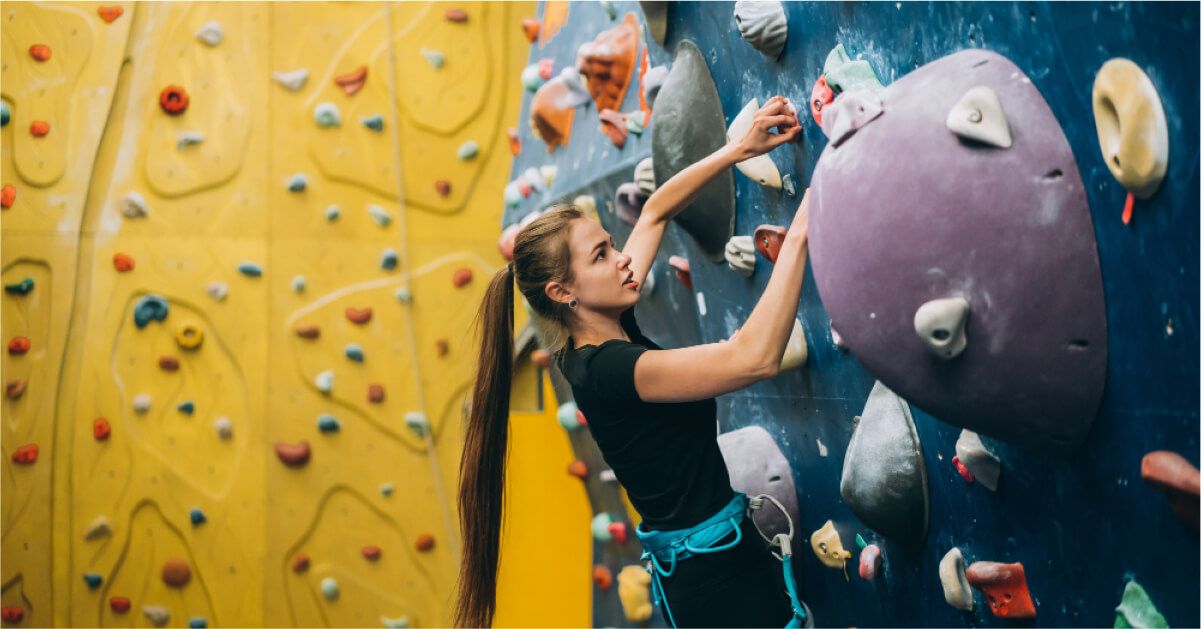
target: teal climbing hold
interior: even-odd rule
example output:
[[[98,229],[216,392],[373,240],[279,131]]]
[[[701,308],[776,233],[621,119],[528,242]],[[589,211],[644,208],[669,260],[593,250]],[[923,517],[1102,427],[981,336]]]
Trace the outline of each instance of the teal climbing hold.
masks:
[[[345,346],[344,351],[347,358],[353,361],[361,363],[364,361],[364,352],[362,347],[356,343],[350,343]]]
[[[474,159],[479,154],[479,146],[477,142],[473,140],[469,140],[460,145],[457,154],[459,159],[466,161]]]
[[[1160,613],[1143,588],[1132,578],[1125,587],[1120,605],[1116,609],[1117,614],[1114,623],[1115,629],[1150,628],[1165,628],[1170,626]]]
[[[177,409],[178,411],[187,415],[192,415],[195,410],[195,404],[191,400],[187,400],[177,405]]]
[[[577,414],[578,408],[575,402],[570,401],[562,404],[559,408],[557,414],[558,420],[562,427],[568,430],[576,430],[581,426]]]
[[[101,575],[96,573],[84,573],[83,578],[90,589],[97,589],[102,583],[103,579]]]
[[[297,275],[292,278],[291,287],[294,292],[299,293],[304,292],[307,285],[305,277],[302,275]]]
[[[330,205],[325,209],[325,214],[327,221],[332,222],[337,220],[340,216],[341,211],[339,206],[335,205]]]
[[[875,92],[885,89],[870,64],[864,60],[852,60],[840,42],[827,56],[824,67],[824,76],[827,84],[836,95],[855,89],[864,89]]]
[[[639,110],[628,115],[625,126],[628,131],[636,135],[640,135],[644,131],[647,119],[646,112]]]
[[[591,524],[591,529],[593,537],[598,541],[607,542],[612,539],[612,534],[609,527],[613,522],[612,516],[608,513],[602,512],[594,517]]]
[[[442,52],[431,49],[423,48],[419,51],[433,69],[441,69],[445,62],[445,56]]]
[[[365,127],[376,132],[382,132],[384,127],[384,123],[382,114],[376,114],[371,116],[361,118],[360,121]]]
[[[314,119],[317,125],[322,128],[333,128],[340,127],[341,121],[340,112],[335,104],[327,102],[322,102],[315,107],[314,112]]]
[[[291,192],[297,193],[305,191],[307,187],[307,176],[303,173],[295,173],[290,179],[288,185],[288,190]]]
[[[317,426],[320,432],[326,433],[339,432],[341,425],[339,420],[331,414],[321,414],[317,420]]]
[[[163,297],[151,294],[145,296],[139,300],[134,309],[134,321],[137,328],[142,329],[146,327],[151,321],[164,321],[168,315],[169,309],[168,303]]]
[[[237,266],[237,270],[244,275],[248,277],[260,277],[262,274],[262,269],[260,265],[251,261],[243,261]]]
[[[25,295],[32,291],[35,285],[34,279],[27,277],[19,282],[5,285],[5,291],[10,294]]]
[[[207,626],[207,620],[203,617],[193,617],[189,619],[189,627],[192,629],[205,629]]]
[[[380,265],[383,270],[395,270],[398,264],[398,255],[395,249],[389,248],[382,251]]]
[[[191,508],[189,511],[190,522],[194,525],[200,525],[208,521],[203,511],[199,508]]]
[[[861,534],[856,533],[855,538],[855,542],[859,549],[865,549],[868,544],[864,539]]]
[[[6,103],[0,102],[0,127],[7,126],[11,119],[11,113],[9,107]]]
[[[379,490],[380,494],[385,497],[389,497],[394,493],[395,487],[394,483],[390,482],[385,482],[380,485]]]

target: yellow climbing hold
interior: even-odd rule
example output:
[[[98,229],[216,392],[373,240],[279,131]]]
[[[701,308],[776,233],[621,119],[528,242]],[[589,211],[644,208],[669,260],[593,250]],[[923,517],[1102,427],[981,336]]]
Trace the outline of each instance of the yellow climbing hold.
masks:
[[[618,592],[623,611],[628,621],[635,623],[647,621],[651,617],[653,610],[649,593],[650,575],[642,565],[628,565],[623,568],[618,575]]]
[[[845,576],[849,581],[849,577],[846,573],[846,561],[853,555],[848,551],[844,549],[840,537],[831,520],[827,520],[823,526],[812,534],[810,540],[812,548],[822,564],[828,567],[843,570]]]
[[[198,348],[202,345],[204,338],[204,332],[198,324],[191,322],[183,324],[179,327],[176,333],[176,341],[179,347],[186,350],[194,350]]]

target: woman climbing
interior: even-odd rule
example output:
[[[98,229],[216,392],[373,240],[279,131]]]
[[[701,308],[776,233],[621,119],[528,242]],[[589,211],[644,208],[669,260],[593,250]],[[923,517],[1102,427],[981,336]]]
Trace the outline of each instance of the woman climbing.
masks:
[[[617,249],[608,233],[574,206],[564,205],[547,211],[517,234],[512,262],[493,276],[478,314],[483,326],[477,375],[461,458],[459,506],[463,543],[455,621],[461,627],[490,627],[494,615],[507,443],[513,340],[514,280],[533,310],[542,342],[555,356],[607,464],[612,468],[642,519],[637,534],[654,567],[652,586],[667,620],[675,626],[796,626],[808,620],[796,593],[789,563],[778,562],[746,513],[749,497],[733,490],[716,438],[716,397],[775,376],[795,319],[807,251],[807,193],[794,217],[763,294],[739,333],[729,341],[665,350],[641,334],[632,311],[667,225],[711,179],[738,162],[767,152],[799,136],[801,128],[787,101],[775,96],[756,113],[753,127],[740,142],[729,144],[670,178],[647,200],[622,252]]]

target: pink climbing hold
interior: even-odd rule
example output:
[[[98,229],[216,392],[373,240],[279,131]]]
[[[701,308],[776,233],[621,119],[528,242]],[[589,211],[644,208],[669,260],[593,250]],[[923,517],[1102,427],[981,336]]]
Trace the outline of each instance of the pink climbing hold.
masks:
[[[952,462],[956,470],[960,476],[969,483],[974,482],[975,478],[972,472],[959,460],[958,456],[953,456]]]
[[[468,21],[468,14],[460,9],[457,8],[453,9],[448,9],[444,14],[445,20],[456,23],[464,23]]]
[[[777,260],[787,232],[786,228],[773,225],[765,224],[756,228],[754,235],[754,240],[756,248],[763,256],[773,263]]]
[[[538,63],[538,76],[544,80],[549,80],[553,77],[554,69],[554,62],[553,58],[543,58]]]
[[[350,72],[335,77],[334,81],[348,96],[353,95],[362,89],[365,84],[368,70],[367,66],[363,65]]]
[[[620,544],[625,544],[628,540],[628,525],[624,522],[613,522],[608,525],[607,529],[613,540]]]
[[[680,256],[671,256],[669,259],[669,264],[675,271],[676,276],[678,280],[691,290],[693,286],[690,273],[690,264],[688,260]]]
[[[292,467],[297,467],[305,465],[309,461],[311,454],[311,449],[308,441],[302,440],[295,444],[290,444],[283,442],[277,442],[274,447],[278,458],[286,465]]]
[[[628,116],[624,114],[609,109],[605,109],[600,112],[599,116],[601,124],[601,129],[616,148],[623,148],[628,136],[628,127],[627,129]]]
[[[383,385],[379,384],[369,384],[368,389],[367,398],[370,403],[377,404],[382,403],[385,399],[385,391]]]
[[[588,423],[585,416],[581,410],[577,409],[576,412],[576,418],[579,424],[587,427]]]
[[[878,573],[882,562],[882,553],[880,548],[875,544],[870,544],[862,550],[860,554],[859,573],[860,577],[867,581],[873,581]]]
[[[377,546],[366,546],[361,549],[362,556],[370,561],[375,561],[379,559],[383,551]]]
[[[501,234],[498,241],[498,248],[502,256],[508,261],[512,261],[516,235],[520,228],[516,223],[506,228]]]
[[[813,87],[810,101],[812,118],[820,127],[822,118],[822,111],[834,101],[834,94],[832,89],[827,85],[824,75],[818,78]]]
[[[1170,506],[1176,517],[1196,530],[1199,524],[1199,507],[1201,492],[1201,471],[1185,458],[1174,452],[1162,450],[1150,452],[1142,458],[1141,475],[1144,481],[1164,492]]]
[[[471,269],[467,268],[459,268],[454,273],[452,279],[453,285],[457,288],[462,288],[469,284],[472,280],[473,276]]]

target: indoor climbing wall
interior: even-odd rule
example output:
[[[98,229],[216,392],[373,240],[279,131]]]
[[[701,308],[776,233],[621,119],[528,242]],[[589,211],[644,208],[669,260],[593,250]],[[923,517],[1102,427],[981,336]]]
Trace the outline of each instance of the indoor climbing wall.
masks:
[[[505,129],[520,107],[519,75],[529,48],[520,21],[535,14],[533,3],[268,4],[264,3],[4,4],[3,36],[3,367],[3,621],[8,625],[436,626],[449,624],[460,553],[455,499],[463,412],[475,364],[471,323],[489,277],[504,262],[493,241],[511,158]],[[557,602],[543,606],[527,588],[502,591],[500,606],[509,624],[560,624],[588,606],[588,580],[559,580],[519,535],[505,570],[549,575]],[[542,504],[548,494],[587,518],[579,486],[565,480],[540,495],[528,485],[571,461],[567,439],[557,430],[521,431],[518,446],[548,456],[525,465],[510,480],[514,512]],[[540,540],[581,559],[575,573],[590,565],[576,537],[553,532]],[[554,397],[538,398],[525,420],[553,424]]]
[[[803,138],[718,178],[670,226],[636,311],[643,332],[667,348],[725,340],[746,320],[770,276],[775,252],[805,188],[812,187],[810,258],[796,324],[780,376],[718,399],[719,438],[736,488],[772,487],[795,506],[799,587],[819,626],[995,625],[1032,616],[1049,626],[1196,626],[1197,562],[1176,559],[1198,554],[1198,346],[1198,8],[1158,4],[545,2],[525,28],[533,43],[520,78],[526,90],[521,113],[510,119],[515,157],[503,198],[507,210],[495,233],[504,251],[520,225],[556,201],[575,202],[624,243],[648,194],[679,169],[741,134],[758,104],[779,93],[796,104]],[[593,623],[598,626],[662,624],[648,600],[637,541],[623,532],[638,521],[567,401],[558,416],[572,440],[593,511]],[[787,463],[795,489],[779,481],[778,451]],[[555,391],[566,401],[571,389],[558,379]]]

